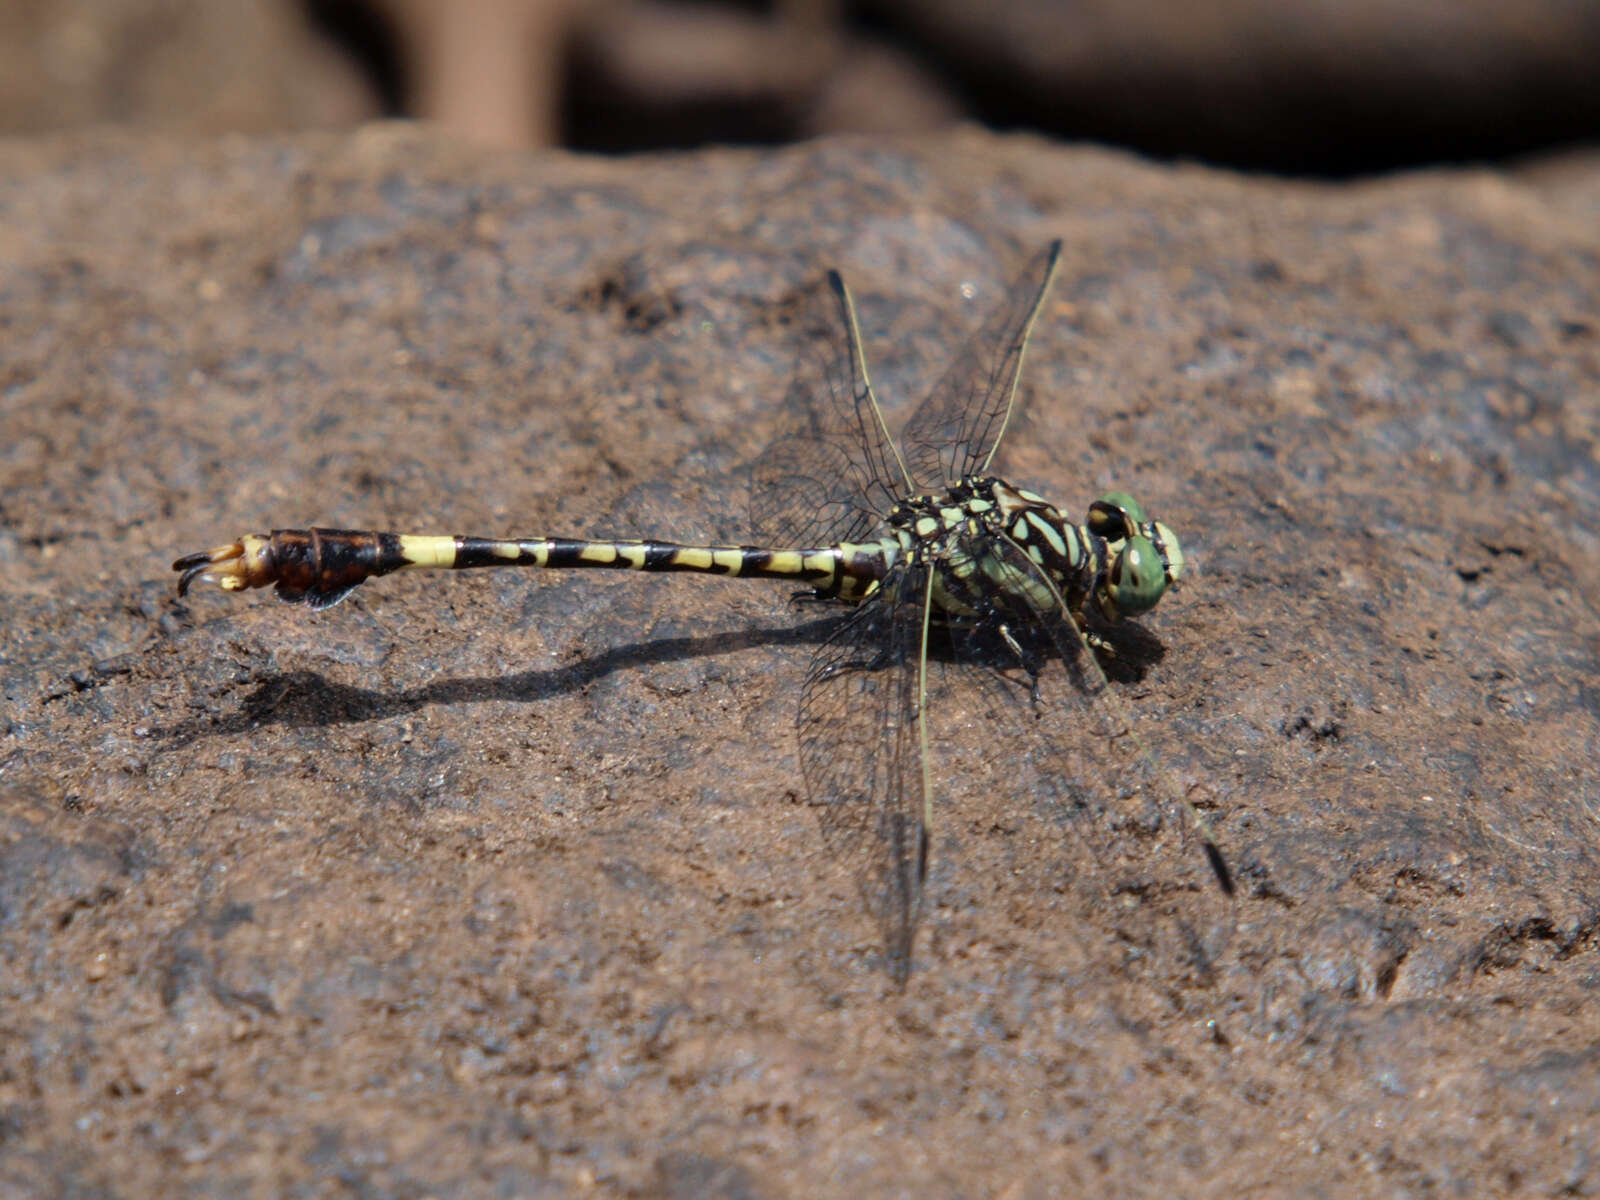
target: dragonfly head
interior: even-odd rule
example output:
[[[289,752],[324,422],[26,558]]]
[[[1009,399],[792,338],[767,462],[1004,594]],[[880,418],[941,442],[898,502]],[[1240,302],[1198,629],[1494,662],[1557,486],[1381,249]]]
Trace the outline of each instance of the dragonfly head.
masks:
[[[1180,541],[1170,528],[1161,522],[1149,520],[1140,502],[1125,492],[1107,492],[1090,506],[1087,524],[1090,532],[1106,541],[1107,565],[1099,599],[1102,613],[1111,620],[1144,612],[1154,607],[1181,575],[1184,561]]]

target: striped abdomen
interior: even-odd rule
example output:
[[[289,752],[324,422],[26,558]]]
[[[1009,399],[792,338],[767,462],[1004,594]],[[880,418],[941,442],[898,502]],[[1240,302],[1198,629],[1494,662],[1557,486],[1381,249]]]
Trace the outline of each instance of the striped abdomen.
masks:
[[[173,568],[181,572],[180,595],[197,578],[215,582],[228,591],[274,585],[279,598],[320,608],[332,605],[365,580],[404,569],[466,569],[492,567],[591,568],[687,572],[761,578],[785,578],[810,585],[823,595],[858,599],[886,570],[894,549],[888,543],[846,544],[811,550],[729,546],[695,546],[653,541],[597,541],[553,538],[497,539],[312,528],[248,535],[239,541],[177,560]]]

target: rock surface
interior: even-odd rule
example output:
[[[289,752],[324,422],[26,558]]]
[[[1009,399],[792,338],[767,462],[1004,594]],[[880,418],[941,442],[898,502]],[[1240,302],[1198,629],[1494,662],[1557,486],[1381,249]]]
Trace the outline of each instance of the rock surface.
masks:
[[[1338,189],[1274,183],[981,134],[627,161],[477,155],[391,126],[352,135],[196,144],[101,136],[0,147],[0,565],[0,1189],[25,1194],[718,1195],[1590,1194],[1600,1189],[1598,741],[1600,546],[1600,164],[1576,159],[1514,174],[1431,174]],[[1059,235],[1067,254],[1023,379],[1028,417],[1007,441],[1007,474],[1077,511],[1106,486],[1130,486],[1186,537],[1193,577],[1144,624],[1162,650],[1112,684],[1159,762],[1206,803],[1240,882],[1229,941],[1201,972],[1140,948],[1122,901],[1073,910],[1071,841],[1018,836],[1031,787],[979,701],[951,695],[952,751],[915,974],[893,987],[852,883],[827,862],[797,774],[792,730],[801,671],[827,620],[761,583],[513,572],[383,579],[325,614],[200,588],[180,602],[168,562],[255,529],[311,524],[465,532],[742,537],[739,471],[774,430],[795,346],[785,313],[828,264],[851,279],[881,392],[914,399],[1029,250]],[[1124,849],[1135,862],[1150,831],[1130,820]]]

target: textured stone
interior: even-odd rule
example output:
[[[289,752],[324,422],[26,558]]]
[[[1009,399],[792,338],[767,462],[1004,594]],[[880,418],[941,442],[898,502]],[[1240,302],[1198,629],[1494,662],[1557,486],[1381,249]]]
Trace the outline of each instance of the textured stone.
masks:
[[[1596,1190],[1597,659],[1600,168],[1580,158],[1515,174],[1433,173],[1338,189],[1260,181],[981,134],[622,161],[481,155],[390,126],[353,135],[192,144],[102,136],[0,146],[0,563],[0,948],[0,1183],[23,1190],[119,1194],[564,1194],[588,1185],[653,1195],[1526,1193]],[[1006,474],[1076,510],[1109,485],[1129,486],[1184,535],[1195,571],[1145,624],[1157,648],[1112,684],[1179,785],[1199,784],[1241,885],[1231,941],[1206,973],[1147,956],[1117,904],[1079,911],[1071,836],[1026,841],[1038,802],[980,701],[954,691],[929,905],[909,986],[891,986],[851,880],[827,864],[795,770],[792,727],[801,669],[826,620],[757,582],[514,574],[387,578],[321,615],[207,588],[176,598],[169,561],[251,530],[311,523],[481,533],[634,533],[739,539],[739,471],[776,427],[791,359],[794,300],[832,264],[853,282],[879,389],[914,399],[1027,251],[1059,235],[1066,261],[1031,354]],[[1134,861],[1150,831],[1131,818],[1122,851]]]

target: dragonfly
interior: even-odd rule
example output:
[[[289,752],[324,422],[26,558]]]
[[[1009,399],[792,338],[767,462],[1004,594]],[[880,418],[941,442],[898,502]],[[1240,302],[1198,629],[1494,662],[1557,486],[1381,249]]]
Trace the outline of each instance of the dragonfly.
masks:
[[[524,567],[616,569],[788,580],[806,585],[796,598],[831,603],[845,610],[817,647],[804,674],[797,719],[800,773],[831,857],[847,865],[881,934],[885,965],[897,984],[907,981],[928,878],[937,796],[932,700],[950,679],[970,681],[999,715],[992,753],[1027,766],[1034,791],[1062,808],[1064,821],[1086,842],[1075,872],[1101,882],[1101,898],[1147,901],[1151,885],[1121,886],[1106,864],[1119,856],[1116,805],[1086,799],[1097,787],[1150,792],[1136,826],[1176,833],[1190,863],[1196,841],[1210,875],[1204,889],[1232,897],[1234,881],[1207,818],[1137,738],[1100,662],[1117,654],[1111,631],[1153,608],[1181,577],[1185,563],[1179,538],[1126,491],[1107,491],[1077,524],[1047,500],[992,473],[997,449],[1018,418],[1018,382],[1025,353],[1061,258],[1059,239],[1035,254],[894,439],[869,376],[853,297],[837,270],[813,294],[810,323],[776,437],[751,465],[750,517],[755,544],[690,545],[658,540],[449,536],[312,527],[251,534],[174,562],[180,595],[201,580],[231,591],[272,587],[280,600],[317,609],[331,608],[366,580],[398,571]],[[1086,766],[1063,750],[1073,723],[1087,724],[1103,747]],[[1191,874],[1161,901],[1168,908],[1199,902]]]

